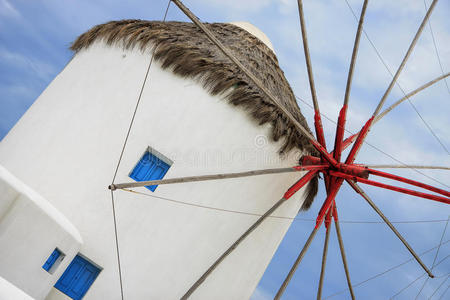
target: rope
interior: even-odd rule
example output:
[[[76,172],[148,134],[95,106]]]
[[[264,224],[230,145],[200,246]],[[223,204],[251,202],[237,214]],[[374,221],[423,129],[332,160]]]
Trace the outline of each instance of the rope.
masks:
[[[196,204],[168,198],[149,194],[129,189],[120,189],[123,191],[133,193],[150,197],[183,205],[224,212],[240,214],[260,217],[263,214],[233,210],[215,207]],[[436,219],[432,220],[413,220],[395,221],[390,222],[392,223],[404,224],[425,223],[438,223],[448,221],[445,219]],[[385,224],[385,221],[366,221],[344,220],[339,220],[340,223],[355,224]],[[300,218],[296,217],[278,216],[274,216],[272,215],[268,218],[283,219],[297,221],[316,222],[316,219]]]
[[[427,274],[424,272],[423,274],[418,277],[406,286],[403,288],[398,292],[392,296],[391,295],[390,300],[397,296],[405,290],[411,286],[416,282],[422,278],[422,277]],[[427,299],[431,299],[435,293],[436,293],[439,288],[445,281],[433,292],[433,294]],[[441,278],[448,276],[447,277],[450,275],[448,274],[444,274],[444,275],[434,277],[436,278],[434,279]],[[448,256],[444,259],[445,260]]]
[[[115,242],[118,265],[118,269],[120,286],[121,298],[122,300],[124,299],[123,292],[123,287],[122,276],[120,259],[119,248],[118,237],[117,228],[117,224],[115,208],[114,200],[113,191],[111,191],[111,197],[112,209],[114,226],[114,230]]]
[[[423,274],[418,277],[410,283],[400,290],[395,294],[389,298],[391,299],[389,300],[391,300],[395,297],[402,293],[405,290],[411,286],[416,282],[421,279],[421,278],[427,274],[427,273],[424,272]]]
[[[115,179],[117,175],[118,171],[124,152],[131,130],[141,99],[142,95],[154,57],[154,52],[152,52],[151,58],[148,66],[146,72],[134,110],[130,123],[123,145],[116,168],[114,174],[111,184],[114,184]],[[116,245],[116,249],[118,268],[120,286],[121,298],[123,300],[124,298],[121,265],[119,247],[118,237],[117,222],[116,214],[114,200],[113,192],[111,189],[111,199],[112,209],[114,228],[115,241]],[[165,22],[170,5],[171,1],[169,0],[163,19],[163,22]]]
[[[428,299],[431,299],[440,288],[447,280],[448,279],[450,275],[447,274],[446,278],[442,281],[442,282],[434,291]]]
[[[408,100],[408,101],[422,121],[431,133],[447,153],[448,154],[450,155],[449,151],[443,143],[435,133],[431,127],[425,120],[419,112],[415,106],[407,96],[404,90],[398,82],[396,79],[395,84],[397,86]],[[384,60],[378,50],[373,43],[364,29],[363,30],[363,31],[366,37],[375,51],[378,57],[390,75],[394,78],[394,76]],[[353,9],[349,3],[348,0],[345,0],[348,6],[356,20],[358,20],[358,19]]]
[[[436,260],[439,253],[440,247],[441,244],[446,232],[449,220],[450,220],[450,214],[447,219],[447,221],[441,236],[440,243],[435,255],[433,261],[432,265],[431,270],[432,271],[435,265]],[[417,299],[421,293],[423,289],[428,281],[429,277],[428,276],[417,294],[415,299]]]
[[[414,258],[411,258],[407,260],[390,268],[389,268],[384,271],[370,277],[358,283],[353,285],[353,287],[356,287],[365,284],[365,283],[381,276],[402,266],[414,260]],[[437,248],[450,242],[450,240],[447,240],[444,242],[419,254],[419,256],[422,256],[432,251]],[[323,299],[328,299],[348,291],[348,289],[344,289],[328,296]],[[436,267],[446,259],[442,259],[439,263],[434,266]]]
[[[449,289],[450,287],[450,285],[448,285],[446,289],[443,293],[439,299],[440,300],[441,298],[442,300],[444,296]]]
[[[431,22],[429,19],[428,23],[430,30],[432,38],[433,43],[434,45],[435,51],[437,58],[442,74],[444,74],[444,70],[443,67],[439,53],[436,42],[432,27]],[[450,89],[446,79],[444,81],[447,88],[448,93],[450,94]],[[425,8],[425,10],[428,10],[428,7],[425,0],[423,0]]]

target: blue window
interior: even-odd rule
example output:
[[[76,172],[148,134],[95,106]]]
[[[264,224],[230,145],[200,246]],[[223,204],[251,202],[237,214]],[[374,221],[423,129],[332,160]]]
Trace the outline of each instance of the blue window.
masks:
[[[143,155],[140,160],[129,175],[133,179],[137,181],[141,181],[158,180],[163,178],[167,172],[170,167],[171,162],[160,154],[153,150],[149,148]],[[154,192],[157,186],[156,184],[151,186],[146,186],[146,188]]]
[[[55,285],[55,289],[56,288],[71,298],[75,300],[79,300],[83,297],[98,275],[101,270],[90,262],[84,258],[79,255],[77,255],[73,260]]]
[[[59,265],[54,263],[56,262],[60,262],[64,257],[64,255],[59,249],[55,248],[55,249],[49,257],[42,267],[45,270],[50,273],[54,273],[52,271]]]

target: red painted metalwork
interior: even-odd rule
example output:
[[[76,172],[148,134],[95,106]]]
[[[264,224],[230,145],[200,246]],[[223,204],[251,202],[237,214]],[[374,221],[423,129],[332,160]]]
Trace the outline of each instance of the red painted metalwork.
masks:
[[[330,187],[327,193],[327,197],[320,210],[316,219],[316,224],[315,228],[319,228],[321,225],[325,216],[325,215],[328,211],[333,203],[338,192],[343,182],[343,179],[334,177],[331,177]]]
[[[314,122],[316,133],[317,141],[324,147],[326,148],[326,143],[325,141],[323,128],[321,119],[320,112],[316,110],[315,109]]]
[[[315,170],[320,171],[325,170],[329,168],[329,165],[327,164],[315,164],[313,165],[306,165],[294,166],[293,169],[300,170]]]
[[[312,156],[304,156],[301,158],[301,162],[302,166],[311,165],[316,165],[321,163],[323,161],[320,158]]]
[[[357,137],[359,133],[355,133],[357,134],[354,134],[348,137],[343,141],[343,145],[342,147],[343,151],[345,149],[352,144],[352,143]]]
[[[338,122],[336,130],[335,142],[334,149],[334,157],[338,163],[341,159],[341,156],[343,143],[343,139],[346,119],[347,105],[344,104],[339,114]]]
[[[325,218],[325,225],[328,230],[330,224],[331,224],[332,212],[334,208],[334,203],[333,203],[331,208],[328,211]]]
[[[306,184],[315,176],[318,171],[319,170],[311,170],[287,190],[284,195],[283,198],[288,199],[293,195]]]
[[[448,197],[450,197],[450,192],[419,182],[399,176],[380,171],[372,169],[368,169],[369,173],[374,175],[383,177],[395,180],[426,189],[434,192],[439,193]]]
[[[411,195],[436,201],[448,204],[450,204],[450,198],[425,193],[407,189],[406,188],[398,187],[370,180],[356,176],[349,175],[341,172],[335,171],[330,171],[330,175],[345,179],[351,180],[387,189],[403,193]]]
[[[374,117],[370,118],[362,128],[360,132],[343,139],[347,107],[344,105],[341,109],[337,126],[334,151],[325,153],[325,143],[320,116],[317,111],[314,116],[317,139],[319,143],[313,141],[313,144],[320,153],[320,157],[309,156],[305,156],[300,160],[301,164],[298,168],[302,167],[311,171],[289,189],[285,194],[285,199],[290,197],[321,171],[324,177],[327,196],[317,216],[316,221],[315,229],[318,229],[324,222],[327,229],[330,224],[333,217],[338,222],[338,216],[335,201],[336,196],[340,189],[344,180],[351,180],[407,194],[448,204],[450,204],[450,192],[416,181],[399,176],[376,170],[370,169],[364,165],[354,163],[355,158],[373,122]],[[425,193],[396,186],[385,184],[368,179],[370,174],[387,178],[419,187],[447,196],[447,197]],[[340,163],[342,151],[352,144],[355,141],[351,150],[344,163]]]
[[[346,160],[346,164],[354,163],[353,162],[357,153],[361,147],[365,137],[367,134],[370,128],[374,118],[375,117],[371,117],[366,123],[361,130]]]

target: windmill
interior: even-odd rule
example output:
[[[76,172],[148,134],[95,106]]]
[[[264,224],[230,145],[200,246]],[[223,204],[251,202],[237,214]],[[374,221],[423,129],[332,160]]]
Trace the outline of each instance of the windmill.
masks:
[[[183,203],[183,205],[190,205],[196,210],[209,209],[209,210],[224,211],[230,214],[241,215],[252,215],[253,217],[259,217],[259,220],[251,226],[242,236],[241,230],[245,227],[240,224],[233,224],[241,237],[232,244],[231,234],[220,239],[226,242],[220,249],[214,249],[214,251],[209,251],[214,259],[212,265],[202,265],[195,263],[189,266],[194,266],[190,273],[199,277],[189,284],[190,289],[183,286],[183,289],[187,288],[184,296],[186,298],[190,296],[191,293],[195,299],[195,296],[199,297],[202,286],[204,288],[208,279],[218,274],[232,255],[243,249],[245,244],[249,239],[254,238],[256,231],[274,220],[282,220],[283,217],[277,219],[274,211],[279,212],[281,207],[278,206],[295,204],[299,200],[292,197],[303,184],[305,188],[308,183],[317,180],[318,176],[321,173],[325,181],[325,190],[327,190],[327,201],[323,205],[319,218],[315,220],[317,228],[314,228],[308,241],[311,241],[318,231],[319,226],[326,224],[326,241],[328,241],[333,218],[337,226],[339,228],[336,204],[339,204],[339,197],[334,197],[333,194],[338,192],[339,183],[341,181],[342,185],[347,185],[347,187],[354,188],[360,192],[360,186],[352,181],[358,181],[363,184],[371,184],[405,193],[410,196],[412,195],[427,198],[432,198],[427,200],[435,200],[448,203],[448,192],[422,183],[418,181],[413,181],[384,172],[377,171],[379,168],[400,167],[400,165],[362,165],[353,163],[353,162],[341,163],[335,158],[335,155],[338,156],[339,151],[334,150],[331,154],[331,148],[327,150],[324,148],[325,139],[323,138],[323,129],[321,129],[321,117],[324,116],[320,112],[317,97],[315,94],[310,58],[309,59],[308,42],[306,41],[305,17],[301,1],[298,1],[302,33],[309,78],[311,84],[311,95],[312,95],[314,108],[316,112],[316,132],[318,135],[315,137],[308,130],[307,125],[300,122],[298,118],[292,118],[292,111],[286,110],[284,103],[279,103],[284,100],[283,97],[273,96],[270,90],[267,90],[265,86],[258,82],[258,77],[255,78],[254,73],[246,71],[246,66],[240,65],[240,60],[237,59],[227,50],[227,46],[223,46],[222,42],[215,40],[215,34],[210,32],[213,27],[205,26],[179,1],[169,1],[169,3],[173,2],[179,6],[194,21],[194,24],[189,24],[189,27],[196,29],[212,44],[215,42],[216,44],[214,47],[221,55],[231,62],[235,66],[241,73],[247,73],[245,76],[248,77],[248,80],[251,82],[253,80],[253,85],[262,91],[262,94],[265,94],[264,98],[268,98],[268,105],[280,110],[280,117],[285,118],[287,122],[292,122],[296,128],[293,135],[307,136],[307,144],[315,145],[317,148],[312,148],[314,150],[310,153],[304,154],[300,163],[298,163],[298,158],[290,165],[270,169],[258,169],[243,172],[237,172],[233,169],[223,170],[223,173],[218,174],[198,175],[195,171],[191,173],[188,172],[180,175],[192,175],[187,177],[128,183],[116,183],[121,182],[125,179],[130,166],[130,152],[123,152],[128,143],[128,149],[130,149],[130,143],[135,143],[133,134],[138,126],[133,127],[133,122],[140,121],[134,118],[136,113],[142,113],[142,103],[138,110],[139,100],[133,115],[133,119],[129,125],[126,141],[123,145],[119,145],[120,141],[117,140],[117,134],[112,134],[112,138],[105,138],[105,135],[112,131],[115,133],[124,131],[128,125],[128,115],[122,112],[127,111],[132,112],[132,110],[128,107],[126,111],[125,107],[128,106],[122,102],[120,106],[123,111],[118,110],[111,114],[115,117],[110,119],[108,126],[102,125],[101,135],[97,133],[98,140],[101,140],[106,145],[95,148],[91,150],[98,151],[103,150],[95,155],[91,155],[89,159],[85,156],[84,159],[79,161],[84,163],[83,170],[93,170],[97,168],[98,170],[104,170],[104,164],[106,160],[108,163],[116,158],[111,159],[111,149],[117,151],[120,146],[123,146],[122,152],[114,175],[115,181],[109,186],[112,191],[110,195],[108,190],[104,189],[106,182],[103,181],[95,181],[97,178],[94,177],[100,177],[100,172],[94,174],[92,171],[85,173],[86,178],[90,178],[92,182],[89,182],[92,185],[94,181],[97,187],[101,187],[103,193],[107,192],[108,197],[111,195],[112,207],[114,212],[114,233],[115,233],[115,244],[112,244],[112,234],[110,235],[111,239],[102,239],[101,235],[112,232],[112,223],[110,218],[110,208],[107,201],[106,206],[104,201],[99,201],[100,194],[96,192],[89,195],[84,195],[83,190],[88,190],[85,185],[88,182],[81,180],[78,175],[75,182],[79,184],[74,184],[78,186],[84,186],[76,191],[72,191],[72,193],[65,193],[72,188],[68,188],[67,183],[60,180],[55,174],[52,174],[54,170],[59,170],[58,166],[54,166],[54,162],[66,162],[65,157],[59,151],[53,149],[55,147],[48,147],[45,142],[40,141],[41,138],[36,139],[28,135],[21,135],[16,132],[16,137],[12,134],[10,139],[2,143],[0,150],[7,154],[5,156],[8,159],[11,158],[11,162],[8,161],[9,167],[15,172],[18,171],[20,176],[35,187],[47,197],[56,202],[55,203],[61,205],[58,208],[63,208],[63,211],[75,220],[77,227],[83,224],[80,228],[82,228],[82,235],[86,234],[86,228],[90,228],[94,226],[84,226],[83,223],[104,224],[99,226],[98,232],[102,233],[96,236],[89,231],[87,248],[90,248],[89,251],[96,252],[94,261],[100,259],[100,266],[105,266],[105,270],[102,271],[102,287],[105,287],[105,281],[110,281],[116,279],[110,275],[120,275],[120,288],[122,289],[122,279],[124,280],[125,296],[127,296],[127,291],[131,291],[135,289],[127,287],[133,287],[136,283],[132,281],[137,277],[130,276],[137,269],[130,265],[129,262],[139,261],[141,259],[144,259],[142,264],[143,269],[148,270],[148,260],[144,261],[147,254],[145,251],[153,250],[148,248],[137,249],[141,251],[135,253],[129,250],[132,248],[131,245],[139,245],[139,243],[134,243],[136,241],[129,239],[130,234],[121,235],[122,231],[126,232],[139,222],[139,216],[134,224],[130,222],[130,216],[124,218],[124,210],[136,205],[135,211],[141,207],[142,209],[140,216],[146,214],[150,217],[155,218],[158,217],[159,209],[152,210],[152,201],[146,201],[150,203],[145,206],[140,206],[138,201],[132,203],[124,201],[124,199],[117,199],[118,195],[129,194],[128,201],[134,197],[137,201],[138,197],[142,198],[143,194],[131,188],[136,188],[140,186],[153,186],[157,184],[162,186],[157,190],[160,191],[164,188],[164,191],[173,190],[180,186],[189,186],[190,184],[197,184],[199,187],[209,184],[214,187],[223,186],[225,182],[232,180],[236,183],[234,186],[238,186],[239,181],[242,186],[240,190],[244,194],[252,190],[248,185],[242,184],[246,180],[250,178],[261,178],[261,177],[271,176],[279,181],[274,180],[272,184],[272,190],[275,185],[275,182],[281,185],[282,177],[288,175],[298,181],[296,184],[284,194],[285,196],[277,202],[278,199],[272,199],[272,195],[268,202],[264,199],[256,197],[256,202],[260,200],[273,207],[263,214],[263,213],[253,213],[244,211],[233,211],[226,208],[226,202],[209,202],[214,203],[214,208],[204,204]],[[94,48],[87,49],[76,55],[66,69],[71,69],[69,72],[63,71],[62,75],[55,80],[55,85],[58,86],[62,81],[66,80],[62,86],[60,84],[58,93],[55,93],[55,88],[51,88],[43,95],[44,101],[49,94],[53,104],[56,106],[64,103],[74,111],[80,113],[80,107],[82,102],[88,107],[95,108],[90,112],[90,115],[86,115],[86,121],[92,122],[93,127],[97,127],[100,122],[98,123],[95,117],[92,117],[94,109],[98,109],[97,112],[101,116],[113,111],[111,108],[119,103],[118,98],[121,98],[110,91],[120,91],[120,89],[114,89],[115,86],[124,85],[125,87],[134,86],[130,82],[134,81],[139,83],[142,81],[142,76],[134,76],[136,73],[123,73],[125,79],[123,82],[119,75],[120,81],[114,81],[114,83],[109,85],[97,80],[97,90],[94,88],[93,89],[89,78],[79,78],[92,76],[91,74],[101,75],[97,79],[105,75],[106,78],[109,74],[104,74],[105,72],[98,74],[96,72],[96,66],[100,64],[112,64],[111,61],[103,59],[103,56],[111,55],[113,52],[115,56],[114,65],[118,61],[134,60],[134,64],[122,63],[118,65],[124,67],[119,71],[127,70],[124,65],[130,69],[132,66],[144,70],[143,64],[147,64],[147,60],[140,60],[142,64],[136,64],[136,57],[126,51],[120,52],[119,47],[115,47],[114,51],[102,51],[107,48],[102,47],[105,45],[96,44]],[[38,129],[45,130],[46,135],[41,140],[52,141],[51,132],[58,134],[63,144],[57,144],[57,147],[63,147],[71,157],[78,157],[79,152],[85,155],[96,140],[81,139],[81,134],[78,136],[76,135],[79,131],[85,136],[95,136],[94,130],[92,130],[92,134],[86,133],[85,131],[90,131],[92,129],[86,130],[86,124],[79,124],[79,128],[85,128],[82,130],[77,130],[74,125],[80,120],[83,120],[84,113],[79,114],[80,117],[77,119],[72,118],[72,122],[69,121],[72,115],[62,109],[59,112],[63,113],[52,114],[46,113],[47,119],[51,121],[55,116],[61,121],[61,126],[54,126],[48,130],[49,128],[36,127]],[[360,135],[351,133],[349,138],[343,139],[344,134],[346,106],[341,111],[341,116],[336,131],[336,148],[345,148],[345,146],[352,149],[353,155],[358,154],[358,147],[361,146],[364,141],[364,134]],[[350,94],[351,81],[354,67],[358,63],[356,57],[359,41],[363,30],[363,17],[367,8],[367,1],[364,2],[361,16],[356,18],[360,20],[356,38],[350,72],[347,82],[345,102],[348,102],[348,95]],[[379,120],[395,106],[409,99],[414,94],[439,81],[446,78],[449,74],[445,74],[431,81],[406,95],[390,108],[377,115],[375,112],[372,121],[366,124],[366,126],[362,129],[368,131],[377,118]],[[41,172],[36,172],[35,170],[30,170],[22,166],[27,164],[23,162],[33,162],[33,158],[41,158],[35,155],[41,151],[42,154],[42,149],[48,150],[49,155],[48,159],[42,159],[43,162],[50,162],[52,165],[53,171],[50,172],[45,163],[36,163],[36,166],[44,172],[47,172],[47,177],[39,178],[41,176]],[[77,193],[77,195],[86,198],[82,200],[90,202],[90,206],[83,206],[84,210],[87,210],[86,219],[73,214],[72,211],[76,211],[78,203],[76,197],[72,196]],[[31,157],[23,157],[23,159],[16,157],[21,155],[14,155],[14,151],[18,150],[14,146],[16,143],[28,145],[33,144],[34,147],[25,153]],[[381,175],[384,178],[395,179],[402,184],[402,187],[384,184],[373,180],[374,175]],[[339,238],[339,245],[342,246],[341,251],[347,276],[349,289],[353,294],[349,270],[352,271],[352,266],[350,261],[350,267],[347,267],[342,239]],[[320,298],[324,278],[324,269],[325,269],[326,255],[328,242],[325,242],[321,278],[319,282],[319,291],[318,298]],[[79,146],[74,141],[67,141],[67,138],[70,136],[80,138],[80,144],[88,146],[79,149],[79,151],[70,151],[70,148],[67,145]],[[114,252],[114,255],[117,247],[117,261],[114,261],[108,257],[109,261],[105,263],[107,259],[103,260],[103,253],[97,250],[108,249],[108,255]],[[32,133],[35,126],[39,125],[39,122],[33,122],[33,118],[25,117],[25,123],[29,122],[27,126],[22,125],[22,133],[24,128],[31,129]],[[140,98],[147,78],[150,80],[155,77],[155,73],[149,72],[151,62],[145,75],[144,84],[140,87]],[[283,292],[283,289],[286,287],[295,270],[295,265],[286,279],[278,294],[279,298]],[[209,246],[207,243],[203,243],[200,247],[196,247],[201,255],[205,255]],[[365,199],[369,204],[373,204],[373,201],[367,195],[362,196],[358,194],[354,194],[355,199]],[[57,198],[76,198],[70,199],[70,204],[66,208],[58,202],[64,201],[64,199],[59,200]],[[413,186],[425,188],[425,192],[419,192],[410,187],[404,187],[405,182]],[[73,89],[80,81],[88,84],[72,94]],[[159,155],[159,157],[166,164],[172,164],[171,156],[165,157],[164,155]],[[410,246],[405,248],[411,252],[413,259],[417,259],[420,262],[420,253],[417,256]],[[306,244],[296,263],[296,266],[303,257],[310,243]],[[145,275],[156,277],[155,275],[161,274],[163,270],[152,269],[152,271],[159,271],[159,272],[151,272]],[[78,167],[76,163],[71,165],[70,171],[68,173],[78,172]],[[95,208],[101,207],[103,210],[96,211],[96,217],[88,214]],[[420,31],[435,5],[435,0],[425,19],[422,23]],[[62,189],[63,192],[55,192],[52,186],[66,187]],[[98,237],[98,240],[96,241],[97,247],[92,247],[92,237]],[[128,28],[125,26],[117,30],[119,36]],[[166,219],[173,218],[170,211],[165,211]],[[141,276],[142,282],[151,282],[147,276]],[[229,30],[233,27],[223,24],[221,29]],[[117,296],[118,286],[111,286],[111,289],[115,289],[113,294]],[[95,297],[102,294],[97,291],[91,291],[91,294]],[[148,255],[158,260],[158,257],[162,261],[165,255],[160,256]],[[113,265],[115,267],[118,261],[119,272],[115,273],[116,270],[110,267]],[[159,283],[170,281],[170,277],[163,277],[164,280],[160,280]],[[53,184],[46,182],[46,178],[51,178],[55,180]],[[111,227],[104,226],[105,215]],[[72,72],[71,82],[67,80],[67,73]],[[351,147],[351,144],[355,139],[360,145]],[[134,37],[139,36],[140,30],[132,32]],[[307,172],[306,178],[299,175],[299,172]],[[391,88],[397,78],[393,75],[393,79],[389,88]],[[174,252],[170,247],[160,247],[165,250]],[[246,136],[240,127],[239,136]],[[119,168],[122,158],[125,162],[122,162],[122,166],[125,164],[125,168]],[[177,97],[183,100],[185,95],[178,94]],[[184,144],[187,139],[181,139],[178,142]],[[67,131],[62,132],[58,129],[65,129],[68,122]],[[179,282],[172,283],[174,290],[177,283],[179,288]],[[156,77],[164,77],[164,74],[158,73]],[[166,89],[168,95],[173,85]],[[129,98],[130,95],[127,96],[123,95],[121,100]],[[72,174],[67,174],[67,179],[73,178]],[[171,199],[161,199],[160,200],[176,202]],[[151,149],[150,152],[157,154],[157,150]],[[403,238],[402,241],[406,246],[409,244]],[[99,107],[98,103],[104,103],[104,107]],[[102,222],[97,223],[97,219],[103,218]],[[100,98],[97,90],[102,90]],[[249,199],[249,195],[245,195],[243,199]],[[127,226],[122,227],[123,222],[128,223]],[[266,175],[267,176],[253,177],[254,175]],[[292,221],[293,218],[285,217],[285,219]],[[412,49],[408,50],[408,55],[405,57],[404,62]],[[265,241],[264,245],[266,248],[269,243]],[[426,265],[422,263],[423,269],[426,270]],[[157,110],[160,111],[161,108],[160,102]],[[187,226],[195,222],[186,222]],[[76,69],[77,71],[74,76],[72,71]],[[149,226],[146,228],[151,231],[153,228]],[[155,93],[154,95],[158,97],[161,93]],[[21,141],[23,137],[26,137],[25,142]],[[80,60],[84,60],[84,64],[80,64]],[[122,127],[118,128],[117,124],[122,124]],[[234,266],[235,270],[239,269],[239,266]],[[219,111],[219,114],[225,113],[225,111]],[[178,257],[167,255],[167,257],[174,257],[176,259]],[[41,107],[41,114],[45,109]],[[334,190],[330,190],[334,183]],[[95,93],[86,93],[94,90]],[[202,182],[208,179],[209,183]],[[161,228],[161,232],[164,232],[164,227]],[[140,133],[142,138],[142,125]],[[149,128],[156,128],[155,126],[149,126]],[[257,207],[266,209],[265,206]],[[201,216],[199,213],[194,218]],[[180,230],[184,229],[181,227],[176,228]],[[416,170],[423,166],[417,166]],[[437,168],[445,169],[445,167],[437,167]],[[341,234],[338,232],[338,237],[341,237]],[[135,89],[128,89],[129,91],[133,90],[135,92]],[[221,233],[226,232],[226,230],[222,230]],[[221,253],[222,249],[227,251]],[[236,86],[232,86],[232,89],[235,89]],[[32,176],[26,173],[33,173]],[[98,244],[105,244],[98,247]],[[149,109],[148,102],[146,108]],[[160,137],[160,139],[164,139],[164,136]],[[348,184],[343,181],[351,182]],[[83,72],[85,67],[87,71]],[[401,67],[397,73],[400,73]],[[111,140],[114,140],[114,143],[111,143]],[[219,207],[224,205],[223,209]],[[227,246],[231,244],[233,245],[230,247]],[[95,84],[96,80],[92,80]],[[115,128],[117,131],[111,130]],[[123,298],[123,290],[121,290]],[[71,91],[66,94],[66,91]],[[116,173],[119,176],[116,178]],[[309,184],[310,187],[314,184]],[[182,198],[185,198],[183,193]],[[121,215],[116,216],[116,213]],[[386,223],[389,223],[385,218]],[[145,242],[150,243],[150,240]],[[82,248],[81,252],[85,251]],[[125,261],[125,264],[120,264]],[[131,281],[130,278],[135,278]],[[159,80],[157,84],[161,83]],[[185,90],[188,91],[187,86]],[[224,119],[226,123],[228,120]],[[104,128],[110,126],[111,128]],[[342,154],[340,158],[343,159]],[[180,205],[182,202],[178,201]],[[88,39],[87,44],[90,42]],[[86,163],[89,161],[91,164]],[[435,193],[431,194],[430,191]],[[179,81],[175,83],[179,84]],[[386,93],[389,94],[389,90]],[[148,118],[145,121],[148,122]],[[347,144],[344,144],[346,140]],[[139,155],[135,153],[133,155]],[[299,210],[295,210],[295,213]],[[144,224],[144,220],[141,221]],[[269,234],[266,235],[269,238]],[[143,24],[137,25],[142,26]],[[340,140],[342,144],[339,143]]]
[[[295,125],[298,131],[305,135],[320,154],[319,157],[305,156],[301,162],[301,167],[312,168],[292,186],[280,200],[263,215],[234,243],[215,261],[184,295],[182,299],[187,299],[229,253],[233,251],[247,236],[285,201],[314,177],[318,173],[323,173],[327,196],[318,214],[316,224],[297,259],[286,277],[275,298],[280,299],[321,225],[325,224],[327,229],[325,240],[321,274],[317,299],[321,298],[324,269],[326,262],[330,223],[333,218],[335,224],[349,289],[353,299],[354,295],[351,283],[342,239],[339,227],[338,215],[335,200],[337,194],[344,181],[371,206],[401,241],[414,258],[430,277],[434,277],[432,273],[412,248],[365,192],[358,183],[367,184],[414,196],[449,204],[449,192],[423,183],[384,172],[376,170],[378,168],[354,163],[356,157],[366,136],[374,123],[378,121],[396,106],[416,93],[437,81],[448,76],[444,75],[415,90],[384,111],[380,111],[403,69],[413,49],[437,2],[433,1],[392,80],[371,117],[358,133],[344,139],[346,116],[353,74],[368,1],[364,1],[354,45],[347,83],[344,102],[340,112],[336,130],[335,144],[333,151],[327,150],[323,133],[320,110],[316,95],[306,33],[302,1],[298,1],[299,12],[306,63],[315,113],[315,124],[316,137],[312,136],[283,106],[233,55],[199,20],[181,1],[175,0],[173,2],[203,31],[213,43],[249,77]],[[191,177],[135,183],[112,184],[108,187],[113,190],[120,188],[124,188],[156,184],[209,180],[236,177],[249,174],[219,174],[205,176]],[[385,184],[369,179],[369,175],[379,176],[425,189],[440,194],[436,195]],[[354,143],[347,158],[341,163],[342,150]],[[383,166],[395,168],[397,166]]]

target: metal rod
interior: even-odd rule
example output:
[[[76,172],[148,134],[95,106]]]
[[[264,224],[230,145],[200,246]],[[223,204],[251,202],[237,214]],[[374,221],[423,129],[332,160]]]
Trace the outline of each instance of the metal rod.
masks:
[[[356,300],[355,299],[354,293],[351,281],[348,267],[345,250],[343,241],[341,233],[339,221],[337,213],[337,209],[336,205],[334,205],[333,210],[333,216],[336,229],[336,232],[338,239],[340,250],[341,255],[345,272],[348,286],[351,296],[352,300]]]
[[[230,50],[223,45],[214,35],[180,0],[172,0],[192,21],[197,26],[205,33],[210,40],[212,42],[252,81],[273,103],[277,108],[281,110],[292,123],[299,130],[308,138],[311,143],[322,155],[322,156],[334,166],[337,166],[337,162],[334,159],[318,141],[314,137],[309,131],[302,126],[299,122],[271,93],[261,82],[258,78],[257,78],[232,54]]]
[[[277,202],[267,211],[238,238],[209,268],[205,271],[202,275],[190,288],[183,296],[181,299],[188,299],[192,294],[206,279],[214,270],[232,251],[236,249],[239,244],[251,233],[269,216],[282,204],[289,198],[283,197]],[[305,175],[296,183],[292,186],[300,187],[303,186],[309,182],[313,178],[317,171],[310,171]]]
[[[326,232],[324,244],[322,259],[321,271],[320,276],[318,289],[317,296],[317,300],[320,300],[322,295],[323,280],[324,280],[326,264],[328,250],[328,246],[330,231],[330,225],[332,224],[328,224],[328,226],[326,226]],[[331,207],[329,211],[331,211],[332,207]]]
[[[355,191],[360,194],[377,213],[390,228],[396,235],[401,241],[416,260],[427,273],[428,273],[429,277],[434,278],[434,276],[431,272],[422,261],[409,244],[397,230],[393,225],[381,211],[369,197],[359,186],[359,185],[351,180],[346,180]]]
[[[279,289],[275,297],[274,296],[274,300],[279,300],[283,294],[286,288],[293,276],[297,268],[307,251],[318,230],[318,227],[315,227],[311,233],[303,248],[300,253],[291,269],[290,270],[288,274],[283,283]]]
[[[216,174],[196,176],[192,176],[173,178],[157,180],[134,182],[110,184],[109,189],[113,190],[134,187],[138,187],[145,186],[166,184],[183,183],[204,181],[235,178],[255,176],[260,175],[275,174],[296,172],[319,169],[327,168],[323,165],[319,166],[299,166],[284,168],[279,168],[256,170],[242,172],[230,173]]]
[[[413,165],[367,165],[368,168],[379,169],[385,169],[392,168],[396,169],[403,168],[422,169],[431,169],[446,170],[450,170],[450,167],[440,166],[431,166]]]

